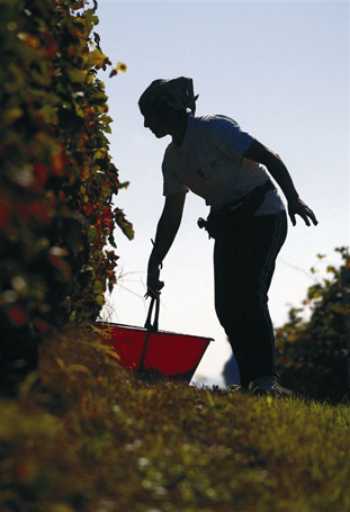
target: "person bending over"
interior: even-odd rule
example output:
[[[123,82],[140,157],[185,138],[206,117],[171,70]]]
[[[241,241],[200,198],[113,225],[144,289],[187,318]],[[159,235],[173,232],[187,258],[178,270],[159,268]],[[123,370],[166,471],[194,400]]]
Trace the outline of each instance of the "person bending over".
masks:
[[[287,237],[288,221],[286,209],[270,176],[278,183],[287,200],[289,217],[295,227],[297,214],[304,220],[307,226],[318,224],[315,214],[299,197],[289,173],[280,157],[246,132],[241,130],[236,120],[224,115],[195,115],[196,101],[198,97],[194,95],[192,78],[180,77],[169,80],[159,79],[152,82],[139,98],[139,107],[144,119],[144,126],[150,129],[158,139],[170,134],[172,140],[166,149],[162,165],[163,181],[164,207],[157,227],[154,245],[148,262],[147,294],[154,297],[158,296],[163,284],[159,279],[161,265],[173,242],[180,226],[186,195],[189,190],[203,198],[211,210],[206,223],[202,221],[210,236],[215,238],[214,255],[215,308],[217,316],[227,335],[239,368],[241,387],[257,394],[269,394],[288,397],[293,393],[279,384],[275,366],[275,338],[268,306],[268,293],[275,267],[276,258]]]

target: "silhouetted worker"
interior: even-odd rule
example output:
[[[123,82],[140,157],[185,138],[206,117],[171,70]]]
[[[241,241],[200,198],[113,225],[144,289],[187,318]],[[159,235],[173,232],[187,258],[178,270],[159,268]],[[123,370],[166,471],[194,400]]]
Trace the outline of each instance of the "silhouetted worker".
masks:
[[[154,80],[139,99],[139,106],[144,118],[144,126],[149,128],[158,139],[170,134],[172,140],[166,149],[162,166],[165,202],[157,228],[154,246],[149,259],[147,283],[148,295],[156,297],[163,285],[159,279],[161,265],[173,242],[181,222],[186,195],[189,190],[202,197],[211,208],[207,221],[201,223],[215,239],[214,252],[215,306],[218,318],[226,333],[236,358],[240,373],[241,386],[256,394],[291,395],[291,391],[282,387],[278,382],[275,366],[275,339],[268,307],[268,292],[275,266],[275,260],[287,236],[288,223],[286,209],[264,165],[281,188],[288,202],[288,211],[292,224],[296,224],[296,215],[300,215],[308,226],[318,223],[313,211],[300,199],[285,165],[277,155],[240,128],[236,121],[224,115],[195,116],[195,103],[198,97],[194,95],[192,79],[182,77],[170,80]]]

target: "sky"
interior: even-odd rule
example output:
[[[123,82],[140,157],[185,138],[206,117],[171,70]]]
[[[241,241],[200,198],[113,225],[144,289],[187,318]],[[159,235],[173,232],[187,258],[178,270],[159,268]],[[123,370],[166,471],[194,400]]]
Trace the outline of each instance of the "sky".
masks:
[[[144,299],[147,262],[163,205],[161,163],[170,138],[157,139],[145,128],[137,104],[140,94],[154,79],[187,76],[193,78],[195,94],[199,94],[196,115],[223,114],[234,118],[245,131],[279,154],[289,170],[299,195],[317,216],[319,225],[308,227],[299,216],[295,227],[289,222],[288,237],[278,256],[276,269],[269,292],[270,314],[276,327],[286,322],[290,306],[300,306],[308,287],[324,276],[326,266],[340,261],[333,248],[350,244],[350,174],[349,170],[350,92],[350,6],[348,2],[285,1],[273,2],[198,1],[124,2],[117,0],[100,0],[97,14],[101,23],[95,28],[101,37],[101,47],[113,63],[126,62],[128,71],[111,79],[103,71],[99,76],[106,84],[112,133],[109,137],[111,155],[123,181],[130,181],[130,187],[116,196],[114,203],[124,210],[135,229],[135,239],[129,242],[117,228],[115,232],[119,253],[118,284],[108,297],[103,316],[113,322],[135,325],[144,325],[148,304]],[[164,262],[160,278],[166,283],[161,298],[160,329],[213,338],[198,368],[192,383],[210,382],[222,386],[221,371],[232,350],[214,313],[212,242],[197,226],[197,218],[209,212],[204,200],[189,192],[180,230]],[[313,265],[320,271],[315,275],[308,272]],[[319,261],[316,254],[323,254],[327,257]]]

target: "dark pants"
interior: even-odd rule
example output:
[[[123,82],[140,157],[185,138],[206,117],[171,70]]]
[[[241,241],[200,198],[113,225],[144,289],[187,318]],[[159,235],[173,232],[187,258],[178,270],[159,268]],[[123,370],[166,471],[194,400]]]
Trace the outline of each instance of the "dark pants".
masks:
[[[215,305],[217,316],[226,333],[233,350],[240,372],[241,385],[246,387],[251,379],[268,375],[275,375],[275,341],[273,327],[268,308],[268,292],[275,267],[275,260],[287,236],[288,224],[286,211],[277,214],[251,217],[235,226],[227,225],[216,239],[214,249]]]

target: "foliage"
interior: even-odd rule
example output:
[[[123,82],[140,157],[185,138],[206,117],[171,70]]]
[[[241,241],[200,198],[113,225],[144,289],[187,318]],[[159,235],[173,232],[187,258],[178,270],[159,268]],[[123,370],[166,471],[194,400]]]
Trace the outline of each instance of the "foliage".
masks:
[[[0,99],[2,110],[0,121],[0,154],[2,165],[0,181],[0,324],[2,331],[2,362],[10,357],[21,364],[43,333],[47,332],[51,325],[60,325],[69,319],[79,321],[95,319],[104,303],[104,291],[112,288],[116,281],[114,269],[118,258],[114,250],[116,244],[113,230],[116,223],[128,238],[133,238],[133,231],[122,210],[112,205],[112,197],[128,184],[119,182],[118,171],[111,160],[107,135],[111,131],[104,83],[96,77],[99,69],[105,70],[112,64],[100,47],[100,36],[92,30],[98,22],[96,0],[90,9],[86,0],[0,0],[0,59]],[[126,69],[125,64],[117,63],[110,76]]]
[[[292,308],[289,312],[289,321],[283,326],[277,329],[276,335],[279,373],[284,383],[294,389],[314,398],[340,400],[348,393],[348,381],[347,367],[350,355],[350,347],[349,343],[350,331],[350,258],[349,247],[339,247],[334,250],[341,255],[342,263],[338,269],[332,265],[328,265],[326,271],[330,276],[308,288],[306,299],[302,302],[304,307]],[[303,309],[308,306],[311,310],[311,316],[309,320],[303,320]],[[315,274],[317,269],[312,268],[311,272]],[[319,255],[320,260],[325,257]]]
[[[336,407],[292,399],[258,398],[235,392],[195,388],[179,383],[166,382],[146,385],[120,367],[100,342],[103,332],[96,327],[83,326],[79,329],[69,329],[42,345],[38,374],[28,377],[17,401],[0,401],[1,414],[0,433],[0,508],[2,512],[74,512],[160,511],[165,512],[230,512],[234,510],[268,512],[350,510],[349,477],[349,407],[344,405]]]

